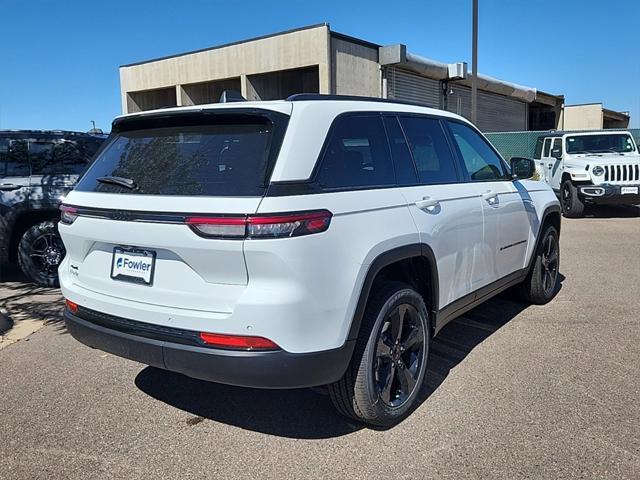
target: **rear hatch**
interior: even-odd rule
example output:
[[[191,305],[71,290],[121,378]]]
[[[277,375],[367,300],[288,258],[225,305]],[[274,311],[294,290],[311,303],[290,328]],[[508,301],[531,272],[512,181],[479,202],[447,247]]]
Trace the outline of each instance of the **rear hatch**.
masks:
[[[163,112],[122,118],[115,122],[112,136],[91,167],[65,201],[60,229],[68,254],[63,268],[69,268],[74,285],[104,295],[156,305],[224,313],[229,313],[249,280],[243,252],[243,235],[235,235],[233,222],[256,212],[266,189],[287,125],[289,104],[281,103],[279,111],[243,108],[223,108],[200,111]],[[200,230],[189,223],[203,218],[212,223],[209,229]],[[222,226],[215,225],[215,219],[233,219]]]

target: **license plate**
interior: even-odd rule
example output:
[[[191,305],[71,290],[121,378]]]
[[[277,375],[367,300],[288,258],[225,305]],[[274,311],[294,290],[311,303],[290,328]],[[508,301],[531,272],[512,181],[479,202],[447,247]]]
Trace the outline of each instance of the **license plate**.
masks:
[[[621,187],[621,194],[633,194],[637,195],[639,191],[639,187]]]
[[[111,278],[115,280],[125,281],[145,285],[152,285],[155,267],[156,252],[150,250],[129,248],[114,247],[111,271]]]

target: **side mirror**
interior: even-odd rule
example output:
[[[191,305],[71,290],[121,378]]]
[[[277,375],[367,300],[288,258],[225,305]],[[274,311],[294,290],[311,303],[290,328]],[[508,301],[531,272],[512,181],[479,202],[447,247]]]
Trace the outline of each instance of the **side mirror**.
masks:
[[[562,149],[560,148],[555,148],[551,150],[551,155],[553,158],[560,159],[562,158]]]
[[[513,179],[528,179],[533,177],[535,172],[535,162],[530,159],[522,157],[512,157],[510,161],[511,170]]]

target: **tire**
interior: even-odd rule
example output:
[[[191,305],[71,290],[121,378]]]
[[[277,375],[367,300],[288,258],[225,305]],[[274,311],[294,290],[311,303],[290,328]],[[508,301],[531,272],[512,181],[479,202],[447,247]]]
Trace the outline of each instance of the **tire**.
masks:
[[[423,297],[407,284],[396,282],[385,282],[372,292],[367,305],[352,359],[343,378],[329,386],[329,395],[334,405],[340,413],[347,417],[373,426],[384,427],[393,426],[408,416],[416,406],[427,367],[430,337],[430,329],[428,312]]]
[[[563,215],[568,218],[581,218],[584,214],[584,203],[579,196],[577,187],[567,178],[562,184],[560,194],[560,200],[561,202]]]
[[[58,231],[56,223],[52,221],[45,221],[29,228],[21,238],[18,248],[18,259],[21,270],[28,278],[39,286],[48,287],[55,287],[59,286],[57,269],[66,252]]]
[[[559,240],[559,236],[555,227],[549,225],[544,230],[539,244],[534,254],[533,263],[527,277],[520,287],[521,297],[527,302],[540,305],[546,304],[554,298],[558,290],[558,280],[560,259]]]

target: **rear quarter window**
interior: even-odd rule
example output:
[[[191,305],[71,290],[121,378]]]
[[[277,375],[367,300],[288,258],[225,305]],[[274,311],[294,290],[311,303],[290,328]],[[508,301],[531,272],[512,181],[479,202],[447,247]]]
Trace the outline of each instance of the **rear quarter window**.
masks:
[[[317,181],[321,188],[326,189],[361,188],[395,185],[396,180],[384,126],[380,115],[346,115],[337,118],[332,126],[320,163]]]

